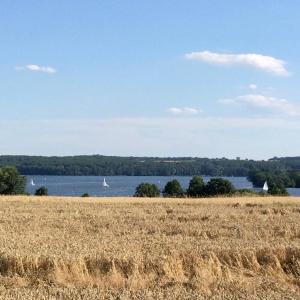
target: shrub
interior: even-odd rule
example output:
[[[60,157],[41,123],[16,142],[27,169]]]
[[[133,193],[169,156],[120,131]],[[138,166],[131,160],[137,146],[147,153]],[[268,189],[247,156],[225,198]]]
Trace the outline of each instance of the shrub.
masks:
[[[19,173],[15,167],[11,167],[7,166],[8,167],[4,167],[0,168],[0,194],[11,195],[21,194],[25,194],[26,181],[26,177],[19,174]]]
[[[228,180],[221,178],[213,178],[207,183],[206,188],[206,195],[208,196],[227,195],[232,195],[235,191],[235,190],[231,182]]]
[[[234,195],[237,196],[258,196],[258,193],[255,191],[250,189],[244,188],[243,189],[239,189],[235,190]]]
[[[81,197],[89,197],[91,196],[87,193],[83,193]]]
[[[174,179],[174,180],[168,182],[165,187],[163,191],[163,196],[166,197],[183,197],[184,195],[184,191],[181,186],[178,180]]]
[[[198,176],[194,176],[191,180],[189,184],[189,186],[187,190],[187,195],[190,197],[201,197],[205,196],[205,187],[206,185],[202,177]]]
[[[134,195],[136,197],[158,197],[160,196],[160,192],[158,188],[155,184],[145,183],[141,183],[136,187],[136,191]]]
[[[47,196],[48,194],[48,189],[44,186],[43,186],[39,188],[35,191],[35,195],[38,196]]]
[[[289,195],[284,185],[280,183],[271,182],[270,181],[269,186],[268,194],[272,195],[287,196]]]

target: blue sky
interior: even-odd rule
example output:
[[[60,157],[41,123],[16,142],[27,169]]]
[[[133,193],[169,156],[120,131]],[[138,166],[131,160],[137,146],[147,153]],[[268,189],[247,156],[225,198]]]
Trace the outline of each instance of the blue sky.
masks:
[[[0,131],[0,154],[66,155],[85,154],[163,156],[236,157],[262,159],[274,156],[300,155],[300,94],[299,90],[300,80],[300,37],[299,1],[264,0],[242,1],[235,0],[221,1],[214,0],[200,1],[137,1],[133,0],[111,1],[42,1],[19,1],[3,0],[0,5],[0,102],[1,108]]]

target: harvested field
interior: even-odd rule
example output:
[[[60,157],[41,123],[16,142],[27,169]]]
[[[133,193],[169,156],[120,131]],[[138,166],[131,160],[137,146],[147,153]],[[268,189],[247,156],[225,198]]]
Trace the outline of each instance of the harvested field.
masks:
[[[105,198],[27,197],[0,197],[0,299],[184,299],[300,299],[300,198],[286,197],[258,197],[199,199],[161,199]]]

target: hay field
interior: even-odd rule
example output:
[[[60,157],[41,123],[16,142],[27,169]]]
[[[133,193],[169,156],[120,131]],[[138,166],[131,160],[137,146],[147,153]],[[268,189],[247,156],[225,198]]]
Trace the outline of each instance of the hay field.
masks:
[[[35,197],[0,197],[0,299],[171,299],[300,299],[300,198],[287,197],[192,199],[90,198]]]

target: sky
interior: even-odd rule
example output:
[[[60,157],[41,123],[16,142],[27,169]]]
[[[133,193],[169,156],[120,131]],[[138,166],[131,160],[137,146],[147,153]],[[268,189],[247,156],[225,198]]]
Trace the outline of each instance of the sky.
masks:
[[[183,156],[267,159],[276,156],[300,156],[300,20],[299,16],[300,4],[299,0],[253,0],[249,1],[231,0],[142,1],[134,0],[91,0],[87,1],[55,0],[3,0],[0,4],[0,154],[53,155],[73,155],[94,154],[128,156]]]

